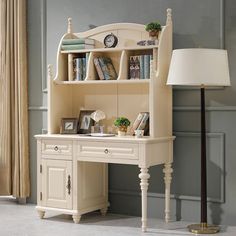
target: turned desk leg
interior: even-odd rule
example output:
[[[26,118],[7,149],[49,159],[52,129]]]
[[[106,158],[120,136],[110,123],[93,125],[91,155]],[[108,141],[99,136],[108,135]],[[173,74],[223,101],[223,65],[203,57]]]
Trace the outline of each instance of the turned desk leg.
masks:
[[[73,220],[75,224],[78,224],[80,222],[81,216],[81,215],[74,214],[76,215],[72,215]]]
[[[146,232],[147,226],[147,195],[148,185],[148,180],[150,177],[150,175],[148,173],[148,168],[141,168],[141,173],[139,175],[140,180],[141,180],[140,184],[142,193],[142,231],[145,232]]]
[[[43,219],[45,215],[45,211],[39,210],[37,210],[38,214],[40,219]]]
[[[102,216],[105,216],[107,212],[108,208],[106,207],[101,209],[100,208],[100,212]]]
[[[173,169],[171,167],[171,163],[166,163],[164,166],[163,173],[165,174],[164,178],[165,186],[165,219],[166,223],[168,223],[170,219],[170,187],[172,178],[171,175],[173,171]]]

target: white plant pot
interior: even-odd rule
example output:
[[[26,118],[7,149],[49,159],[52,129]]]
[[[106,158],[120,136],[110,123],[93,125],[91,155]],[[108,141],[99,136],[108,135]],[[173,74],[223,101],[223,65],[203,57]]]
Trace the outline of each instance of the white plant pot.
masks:
[[[119,131],[118,129],[118,135],[119,137],[127,135],[125,134],[127,133],[123,131]]]

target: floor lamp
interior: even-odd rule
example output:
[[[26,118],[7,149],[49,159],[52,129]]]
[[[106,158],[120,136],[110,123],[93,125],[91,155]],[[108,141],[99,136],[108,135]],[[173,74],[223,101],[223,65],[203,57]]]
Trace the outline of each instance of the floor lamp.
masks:
[[[193,224],[188,226],[190,232],[197,234],[211,234],[216,233],[220,230],[219,226],[211,225],[207,224],[207,175],[206,152],[206,137],[205,114],[205,87],[210,86],[230,86],[230,79],[229,75],[227,51],[219,49],[203,49],[197,48],[195,49],[178,49],[173,51],[170,67],[167,83],[169,85],[194,86],[199,86],[201,91],[201,220],[200,224]]]

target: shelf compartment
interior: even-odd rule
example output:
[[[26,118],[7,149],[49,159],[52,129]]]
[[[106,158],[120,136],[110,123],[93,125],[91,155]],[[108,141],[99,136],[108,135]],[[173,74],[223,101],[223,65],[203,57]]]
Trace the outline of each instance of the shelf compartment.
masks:
[[[77,81],[76,78],[75,68],[76,69],[77,69],[75,65],[75,59],[83,58],[84,61],[86,61],[86,66],[86,70],[84,70],[84,65],[81,65],[83,66],[79,68],[84,71],[82,72],[80,76],[79,76],[81,80],[83,80],[82,75],[85,71],[85,75],[84,79],[86,79],[89,69],[90,68],[87,68],[89,63],[87,63],[88,60],[87,59],[88,55],[85,55],[88,53],[83,53],[79,54],[75,53],[72,53],[68,54],[68,75],[66,80],[64,81]],[[81,61],[80,63],[82,63]]]
[[[137,51],[129,50],[125,51],[125,55],[123,59],[123,69],[122,73],[125,75],[127,80],[149,80],[151,78],[150,73],[151,75],[150,61],[146,63],[149,63],[145,66],[146,65],[144,64],[142,68],[143,70],[148,69],[148,74],[150,75],[144,75],[144,78],[146,79],[142,79],[140,78],[141,74],[141,72],[139,76],[138,75],[139,79],[131,79],[130,68],[130,57],[133,56],[141,56],[148,55],[153,56],[155,50],[157,49],[145,49]],[[145,64],[145,59],[143,57],[144,62]],[[141,65],[140,67],[140,73],[141,71]],[[145,73],[144,71],[143,73]],[[140,58],[139,59],[140,61]]]
[[[87,74],[85,81],[95,81],[104,82],[104,80],[100,80],[98,75],[97,72],[96,68],[94,64],[94,58],[99,57],[106,57],[110,58],[117,74],[117,79],[119,78],[120,64],[122,51],[107,51],[105,52],[90,52],[90,57],[89,57],[87,69],[88,69]],[[115,80],[110,80],[112,81],[117,81]],[[110,81],[109,80],[105,80],[108,81]]]

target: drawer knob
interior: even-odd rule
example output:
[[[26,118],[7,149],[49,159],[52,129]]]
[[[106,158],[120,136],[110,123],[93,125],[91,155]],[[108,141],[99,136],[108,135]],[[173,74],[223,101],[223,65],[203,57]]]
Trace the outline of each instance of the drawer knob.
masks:
[[[55,146],[54,149],[56,151],[58,151],[58,146]]]
[[[108,154],[109,150],[108,152],[108,149],[105,149],[104,152],[106,154]]]

